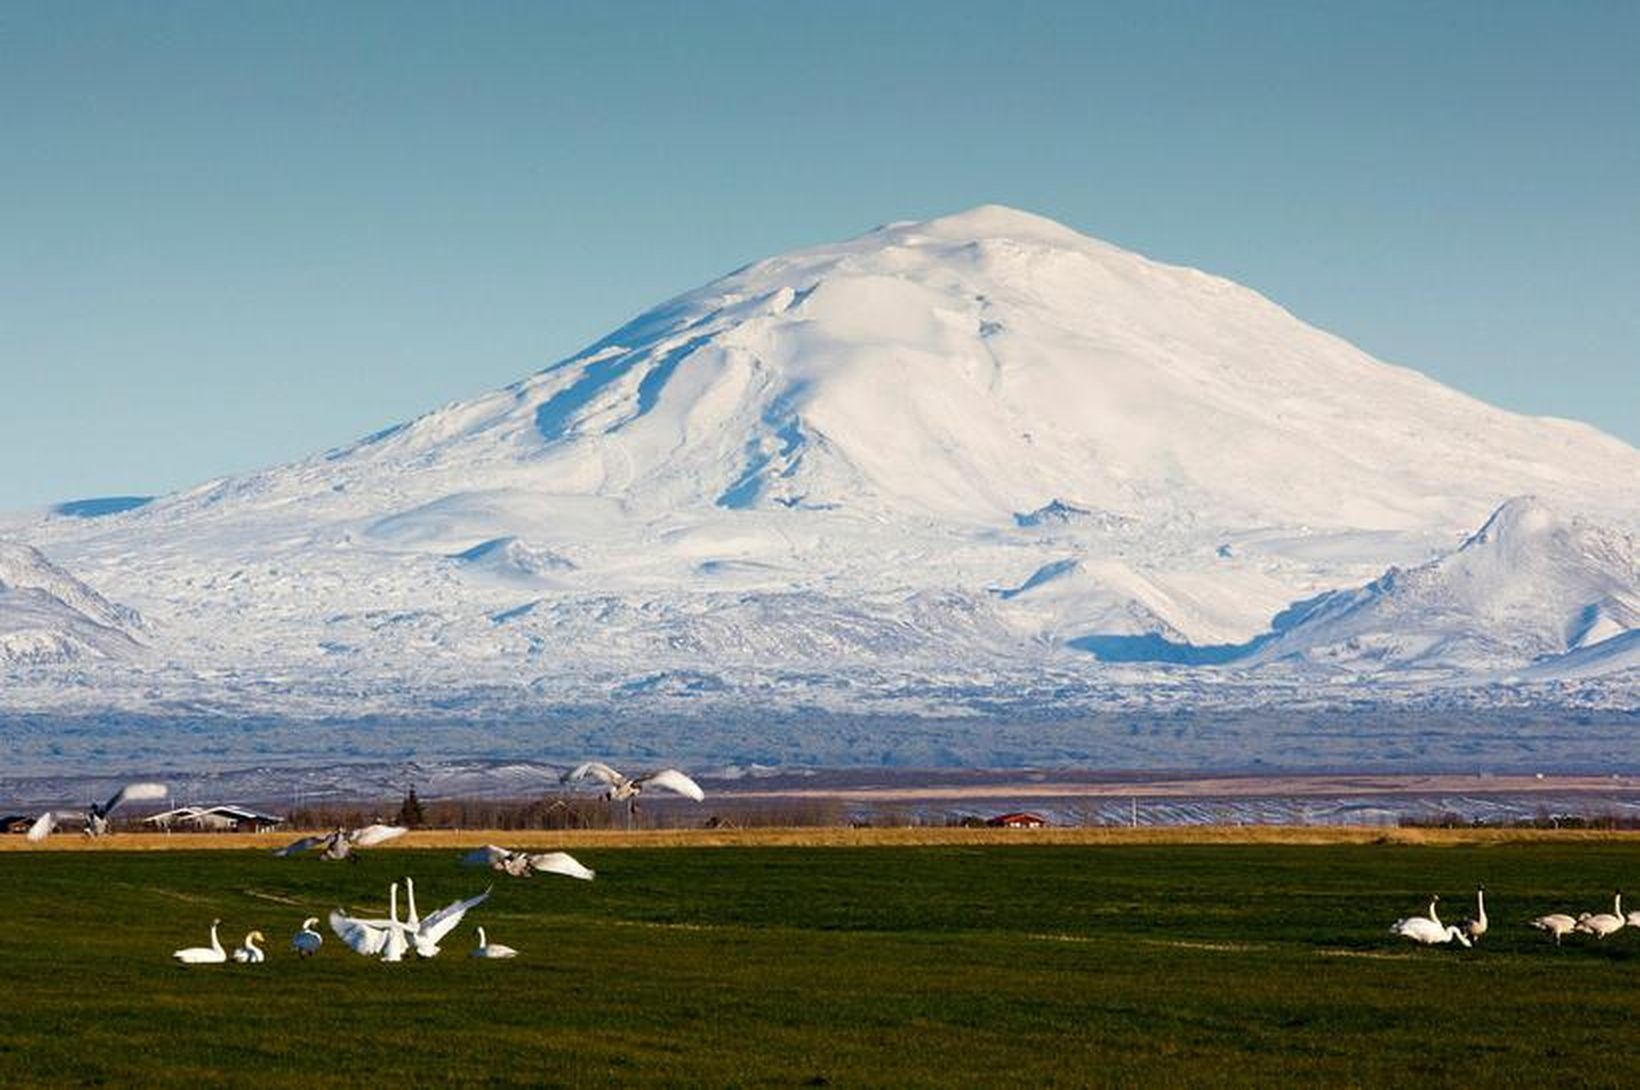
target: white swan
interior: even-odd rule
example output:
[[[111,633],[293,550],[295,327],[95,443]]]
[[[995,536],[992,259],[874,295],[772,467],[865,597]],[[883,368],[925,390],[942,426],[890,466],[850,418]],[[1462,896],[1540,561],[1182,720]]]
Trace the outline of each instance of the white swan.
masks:
[[[309,917],[304,920],[300,929],[292,939],[291,944],[292,950],[302,957],[310,957],[317,953],[323,944],[323,937],[313,926],[318,923],[318,917]]]
[[[322,847],[320,858],[330,861],[345,859],[357,860],[354,854],[354,848],[375,846],[408,833],[407,827],[393,826],[378,823],[351,830],[338,828],[328,834],[303,837],[273,851],[275,857],[284,858]]]
[[[1444,926],[1436,914],[1437,896],[1432,896],[1427,915],[1403,918],[1395,921],[1390,928],[1390,933],[1426,945],[1442,944],[1455,940],[1465,947],[1473,945],[1457,926]]]
[[[666,769],[629,778],[602,762],[588,761],[560,776],[560,782],[567,783],[576,782],[590,776],[604,783],[608,787],[603,796],[610,801],[628,800],[631,808],[636,809],[635,797],[648,787],[670,791],[698,802],[704,799],[704,793],[697,783],[684,773],[676,769]]]
[[[1614,905],[1611,913],[1583,914],[1579,918],[1574,930],[1587,934],[1592,934],[1601,939],[1623,928],[1626,921],[1621,908],[1621,890],[1614,893]]]
[[[168,787],[162,783],[140,782],[125,785],[105,803],[91,805],[87,811],[49,811],[39,817],[30,827],[26,835],[28,841],[37,842],[46,838],[55,828],[59,818],[76,818],[85,821],[84,834],[95,838],[104,835],[110,831],[109,815],[126,802],[166,798]]]
[[[398,918],[398,882],[390,885],[390,909],[388,919],[368,919],[350,916],[339,908],[331,911],[328,922],[334,934],[348,947],[363,956],[375,956],[379,954],[384,961],[402,961],[408,945],[405,926]]]
[[[1485,886],[1479,886],[1476,893],[1477,901],[1477,912],[1475,917],[1460,920],[1457,926],[1471,942],[1477,941],[1488,931],[1488,919],[1486,913],[1484,901]]]
[[[1538,917],[1530,921],[1530,927],[1549,933],[1557,946],[1561,944],[1562,937],[1574,930],[1578,921],[1569,915],[1557,913]]]
[[[477,926],[478,944],[476,948],[470,952],[470,956],[480,958],[511,958],[516,956],[517,952],[514,948],[501,944],[488,943],[484,926]]]
[[[427,958],[436,957],[440,952],[439,942],[457,926],[468,911],[485,901],[493,890],[493,886],[473,898],[453,902],[422,919],[412,934],[415,951],[419,956]]]
[[[506,849],[493,845],[488,845],[465,854],[459,862],[465,866],[483,866],[518,877],[529,877],[538,872],[551,873],[582,880],[593,880],[596,872],[583,865],[567,852],[531,853]]]
[[[266,940],[259,930],[253,930],[246,935],[241,946],[233,950],[232,959],[237,963],[261,963],[265,961],[265,953],[256,943]]]
[[[390,888],[390,908],[386,942],[383,948],[381,960],[385,962],[395,962],[402,961],[409,948],[407,928],[398,918],[398,883],[394,883]]]
[[[218,938],[218,929],[221,919],[213,919],[210,931],[210,947],[192,947],[180,949],[173,952],[172,957],[183,964],[209,964],[226,962],[227,955]]]

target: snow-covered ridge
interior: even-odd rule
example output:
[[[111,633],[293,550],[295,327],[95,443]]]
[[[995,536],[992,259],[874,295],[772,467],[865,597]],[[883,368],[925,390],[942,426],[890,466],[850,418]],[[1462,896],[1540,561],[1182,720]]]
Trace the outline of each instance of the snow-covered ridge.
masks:
[[[87,657],[122,658],[139,649],[136,635],[146,626],[137,611],[111,602],[45,558],[38,550],[17,542],[0,540],[0,663],[62,663]]]
[[[76,574],[156,621],[151,664],[106,680],[128,705],[266,690],[269,707],[463,705],[507,691],[523,713],[573,699],[771,704],[980,714],[1047,675],[1140,692],[1182,671],[1212,667],[1223,684],[1260,685],[1293,673],[1488,679],[1543,668],[1543,655],[1578,654],[1579,677],[1623,677],[1630,659],[1591,651],[1635,627],[1632,535],[1640,517],[1640,451],[1581,424],[1510,414],[1367,355],[1228,280],[1147,259],[1028,213],[991,206],[761,260],[649,310],[593,345],[514,384],[313,457],[87,518],[47,512],[7,524]],[[1089,647],[1185,650],[1162,663],[1102,661]],[[0,699],[46,701],[54,682],[33,674]]]

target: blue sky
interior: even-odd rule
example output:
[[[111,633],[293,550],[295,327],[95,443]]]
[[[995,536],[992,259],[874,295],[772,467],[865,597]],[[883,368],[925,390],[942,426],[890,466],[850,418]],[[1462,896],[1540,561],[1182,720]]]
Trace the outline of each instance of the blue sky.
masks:
[[[3,0],[0,12],[0,461],[0,509],[96,495],[157,492],[327,448],[450,400],[508,383],[574,350],[643,308],[763,255],[991,201],[1028,208],[1134,250],[1235,278],[1373,353],[1515,410],[1577,417],[1640,443],[1640,4],[1032,3],[33,4]]]

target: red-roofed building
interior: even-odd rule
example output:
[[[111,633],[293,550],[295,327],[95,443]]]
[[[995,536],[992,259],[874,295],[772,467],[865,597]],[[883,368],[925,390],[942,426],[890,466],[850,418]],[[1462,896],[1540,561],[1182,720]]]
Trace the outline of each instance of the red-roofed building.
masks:
[[[991,818],[987,821],[987,825],[993,827],[1016,828],[1037,828],[1046,826],[1048,822],[1040,815],[1030,812],[1012,812]]]

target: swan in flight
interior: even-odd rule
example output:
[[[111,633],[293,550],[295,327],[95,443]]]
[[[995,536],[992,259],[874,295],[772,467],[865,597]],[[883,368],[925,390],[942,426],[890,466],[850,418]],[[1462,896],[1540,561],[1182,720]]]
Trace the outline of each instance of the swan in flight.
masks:
[[[226,962],[227,955],[218,938],[218,929],[221,919],[213,919],[210,931],[210,947],[192,947],[180,949],[173,952],[172,957],[183,964],[209,964]]]
[[[464,854],[460,861],[461,865],[485,867],[517,877],[529,877],[538,872],[550,873],[583,880],[593,880],[596,872],[583,865],[567,852],[530,853],[505,849],[494,845],[487,845]]]
[[[266,940],[259,930],[253,930],[246,935],[241,946],[235,949],[232,954],[232,959],[237,963],[261,963],[265,961],[265,951],[255,944]]]
[[[513,947],[488,942],[484,926],[477,926],[478,944],[476,948],[470,952],[470,957],[483,958],[511,958],[517,956],[517,951]]]
[[[46,838],[55,828],[59,819],[65,818],[83,820],[85,836],[99,837],[110,832],[109,815],[126,802],[167,798],[168,788],[163,783],[139,782],[125,785],[105,803],[91,805],[87,811],[49,811],[41,815],[31,826],[26,834],[26,840],[35,843]]]
[[[1579,917],[1575,927],[1578,932],[1594,935],[1601,939],[1625,927],[1626,919],[1621,910],[1621,890],[1614,893],[1614,903],[1612,913],[1584,914]]]
[[[1460,920],[1457,926],[1471,942],[1477,941],[1488,931],[1488,922],[1484,902],[1485,886],[1479,886],[1476,893],[1477,901],[1477,911],[1474,917]]]
[[[1557,913],[1541,916],[1530,921],[1530,927],[1549,933],[1553,938],[1556,945],[1560,945],[1563,936],[1573,931],[1577,924],[1577,920],[1566,914]]]
[[[310,957],[317,953],[323,944],[323,936],[313,927],[319,922],[317,917],[308,917],[303,921],[301,929],[296,933],[291,942],[291,949],[303,957]]]
[[[647,788],[664,789],[698,802],[704,799],[704,792],[694,780],[679,770],[670,768],[633,777],[627,777],[606,764],[590,760],[563,774],[560,778],[560,783],[572,783],[591,777],[607,785],[603,797],[610,801],[627,800],[629,816],[637,811],[637,796]]]
[[[1390,928],[1390,933],[1426,945],[1442,944],[1455,940],[1465,947],[1472,946],[1471,942],[1458,927],[1443,925],[1436,914],[1436,905],[1439,896],[1432,896],[1427,915],[1403,918],[1395,921]]]
[[[357,859],[353,854],[355,848],[375,846],[403,835],[409,830],[402,826],[391,826],[377,823],[349,831],[339,828],[328,834],[303,837],[272,852],[275,857],[284,858],[318,848],[323,848],[319,858],[326,860]]]

